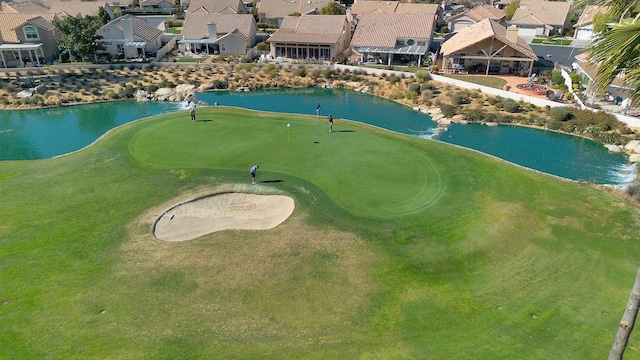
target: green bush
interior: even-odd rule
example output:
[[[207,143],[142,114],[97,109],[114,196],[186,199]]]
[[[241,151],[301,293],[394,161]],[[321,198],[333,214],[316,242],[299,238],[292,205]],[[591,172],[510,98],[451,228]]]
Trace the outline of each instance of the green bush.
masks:
[[[550,109],[549,113],[552,119],[557,122],[563,122],[569,120],[572,116],[570,110],[565,107],[554,107]]]
[[[516,113],[520,111],[521,109],[519,104],[513,100],[509,99],[508,99],[503,102],[504,110],[510,113]]]
[[[409,86],[409,91],[415,94],[419,94],[420,92],[420,88],[421,88],[419,84],[414,83]]]
[[[460,105],[464,103],[464,99],[463,95],[459,93],[455,93],[450,97],[453,105]]]
[[[417,70],[415,74],[416,79],[421,82],[425,82],[431,80],[431,77],[429,73],[425,70]]]
[[[399,82],[400,82],[401,78],[397,76],[393,75],[388,78],[388,81],[393,85]]]
[[[564,79],[560,70],[552,70],[551,75],[551,84],[554,85],[559,85],[564,84]]]

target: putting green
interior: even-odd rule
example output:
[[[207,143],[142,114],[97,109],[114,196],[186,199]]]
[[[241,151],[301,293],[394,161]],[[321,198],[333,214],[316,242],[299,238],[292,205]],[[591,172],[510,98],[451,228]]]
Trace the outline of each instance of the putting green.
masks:
[[[302,178],[315,184],[341,206],[356,215],[375,217],[399,216],[417,212],[436,204],[446,191],[446,182],[441,168],[429,153],[405,144],[396,137],[382,136],[377,132],[364,132],[362,124],[337,120],[333,133],[329,133],[325,121],[302,116],[285,115],[272,119],[251,111],[217,107],[200,109],[198,122],[192,123],[187,116],[165,115],[136,134],[130,142],[129,149],[136,159],[149,165],[170,168],[224,169],[238,171],[238,182],[248,182],[246,175],[250,166],[259,163],[258,181],[279,181],[281,174]],[[383,166],[376,160],[387,157],[393,155],[394,161],[385,161]],[[245,164],[245,168],[237,168],[238,164]],[[340,161],[333,161],[340,156]]]

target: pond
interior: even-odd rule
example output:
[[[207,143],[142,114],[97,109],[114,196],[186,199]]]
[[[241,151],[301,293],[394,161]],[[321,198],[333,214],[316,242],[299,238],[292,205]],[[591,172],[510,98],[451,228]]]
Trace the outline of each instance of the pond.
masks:
[[[233,106],[264,111],[305,114],[315,116],[316,102],[321,105],[321,115],[324,119],[331,112],[338,128],[340,119],[350,119],[393,131],[427,139],[432,139],[473,149],[528,168],[569,179],[589,181],[601,184],[623,185],[631,181],[635,173],[635,166],[628,163],[626,155],[611,153],[601,145],[587,139],[529,128],[510,126],[489,127],[477,124],[464,125],[454,124],[446,132],[436,132],[437,126],[428,115],[418,112],[389,100],[366,94],[340,89],[305,88],[301,89],[277,89],[246,92],[222,91],[199,93],[196,98],[209,104],[218,103],[225,106]],[[109,130],[120,125],[142,118],[183,109],[185,105],[169,102],[113,102],[51,109],[20,111],[0,111],[0,160],[24,160],[49,158],[78,150],[90,144]]]

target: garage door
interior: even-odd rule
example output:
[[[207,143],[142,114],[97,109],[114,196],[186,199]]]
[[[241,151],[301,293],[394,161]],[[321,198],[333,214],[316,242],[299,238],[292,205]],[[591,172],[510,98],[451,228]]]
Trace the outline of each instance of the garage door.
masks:
[[[576,31],[575,38],[578,40],[590,40],[592,35],[592,31],[587,29],[579,29]]]
[[[521,37],[533,37],[537,35],[537,30],[539,29],[533,28],[519,28],[518,31],[518,36]]]

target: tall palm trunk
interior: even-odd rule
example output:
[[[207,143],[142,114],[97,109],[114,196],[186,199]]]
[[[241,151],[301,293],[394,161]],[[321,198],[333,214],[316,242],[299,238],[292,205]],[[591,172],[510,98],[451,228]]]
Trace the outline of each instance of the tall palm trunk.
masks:
[[[623,316],[619,324],[618,330],[608,358],[610,360],[621,360],[627,345],[629,337],[634,326],[635,321],[640,305],[640,269],[639,267],[635,280],[626,308]]]

